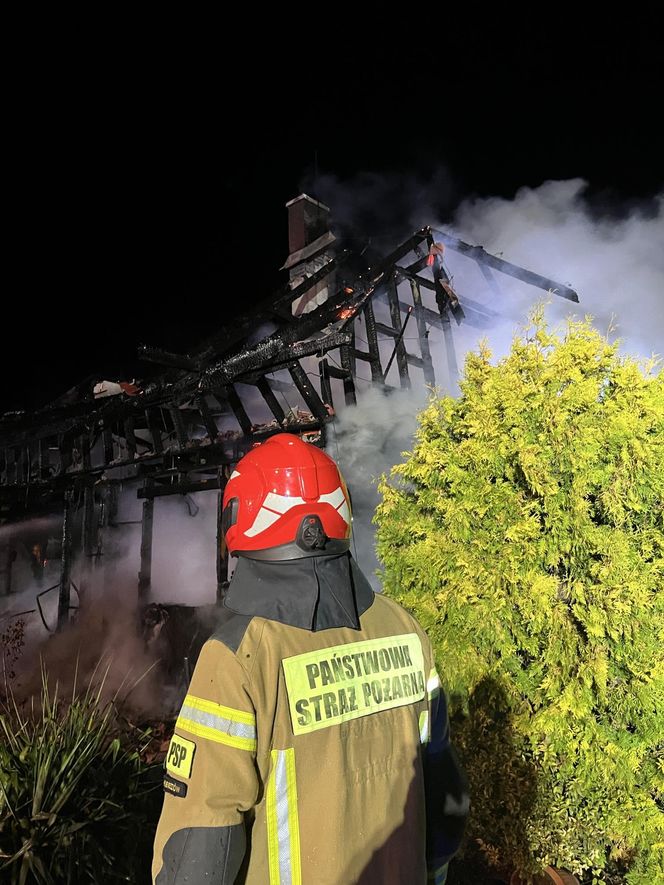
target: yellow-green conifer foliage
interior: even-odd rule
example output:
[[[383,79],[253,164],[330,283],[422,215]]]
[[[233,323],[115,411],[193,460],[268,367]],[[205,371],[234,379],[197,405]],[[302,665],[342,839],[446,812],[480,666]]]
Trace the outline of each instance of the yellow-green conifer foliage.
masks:
[[[651,885],[664,879],[664,375],[654,360],[646,364],[618,355],[617,348],[585,321],[570,320],[559,333],[548,330],[541,307],[533,315],[531,325],[515,338],[510,354],[493,366],[486,345],[467,357],[459,399],[434,397],[421,415],[412,454],[381,481],[377,539],[385,590],[416,614],[434,642],[439,669],[451,702],[453,733],[471,780],[472,803],[468,846],[479,846],[493,864],[528,871],[552,862],[600,883],[622,868],[629,885]]]

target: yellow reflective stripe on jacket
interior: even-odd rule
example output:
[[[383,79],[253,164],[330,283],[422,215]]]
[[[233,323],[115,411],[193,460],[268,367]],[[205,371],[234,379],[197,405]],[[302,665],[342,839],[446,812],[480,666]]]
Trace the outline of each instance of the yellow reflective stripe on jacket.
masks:
[[[270,885],[301,885],[300,841],[295,766],[295,750],[292,748],[284,750],[272,750],[272,766],[266,790],[266,810]]]
[[[255,750],[257,744],[255,718],[253,714],[231,708],[188,694],[185,699],[176,724],[176,729],[181,729],[201,737],[236,748],[251,751]]]

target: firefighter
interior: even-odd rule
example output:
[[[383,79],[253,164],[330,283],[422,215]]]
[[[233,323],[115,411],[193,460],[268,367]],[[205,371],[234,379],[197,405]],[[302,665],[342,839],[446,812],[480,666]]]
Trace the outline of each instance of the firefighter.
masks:
[[[334,461],[317,447],[283,432],[250,451],[238,464],[225,487],[221,527],[230,553],[239,558],[223,604],[232,614],[202,648],[165,760],[164,803],[154,843],[153,885],[245,884],[250,885],[415,885],[445,882],[448,861],[459,846],[469,802],[465,778],[451,747],[446,706],[429,641],[418,623],[398,604],[373,590],[349,552],[351,513],[348,491]]]

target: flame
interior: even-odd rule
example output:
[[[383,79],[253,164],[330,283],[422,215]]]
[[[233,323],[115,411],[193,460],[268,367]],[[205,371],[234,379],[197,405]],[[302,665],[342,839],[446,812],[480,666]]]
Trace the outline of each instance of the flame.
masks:
[[[345,308],[340,311],[339,315],[339,319],[347,319],[351,317],[355,314],[355,308]]]

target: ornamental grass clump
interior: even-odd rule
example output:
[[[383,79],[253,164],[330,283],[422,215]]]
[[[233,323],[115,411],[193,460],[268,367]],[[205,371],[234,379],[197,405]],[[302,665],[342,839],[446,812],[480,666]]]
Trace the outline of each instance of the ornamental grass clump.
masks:
[[[413,611],[431,636],[450,703],[455,739],[472,782],[472,803],[467,842],[494,865],[528,874],[548,864],[572,870],[585,881],[650,885],[664,880],[664,375],[655,359],[644,363],[619,355],[617,347],[585,321],[570,320],[562,333],[548,330],[540,307],[504,359],[493,365],[486,345],[467,357],[459,399],[434,397],[420,416],[414,449],[379,485],[382,498],[376,514],[378,555],[383,564],[383,588]]]
[[[22,710],[9,692],[9,698],[0,708],[0,881],[18,885],[35,882],[44,885],[54,883],[149,882],[149,843],[156,821],[161,793],[157,789],[159,766],[147,765],[141,758],[150,734],[139,731],[129,733],[118,728],[114,704],[103,701],[103,678],[66,700],[58,696],[58,687],[51,689],[43,671],[41,699]]]

